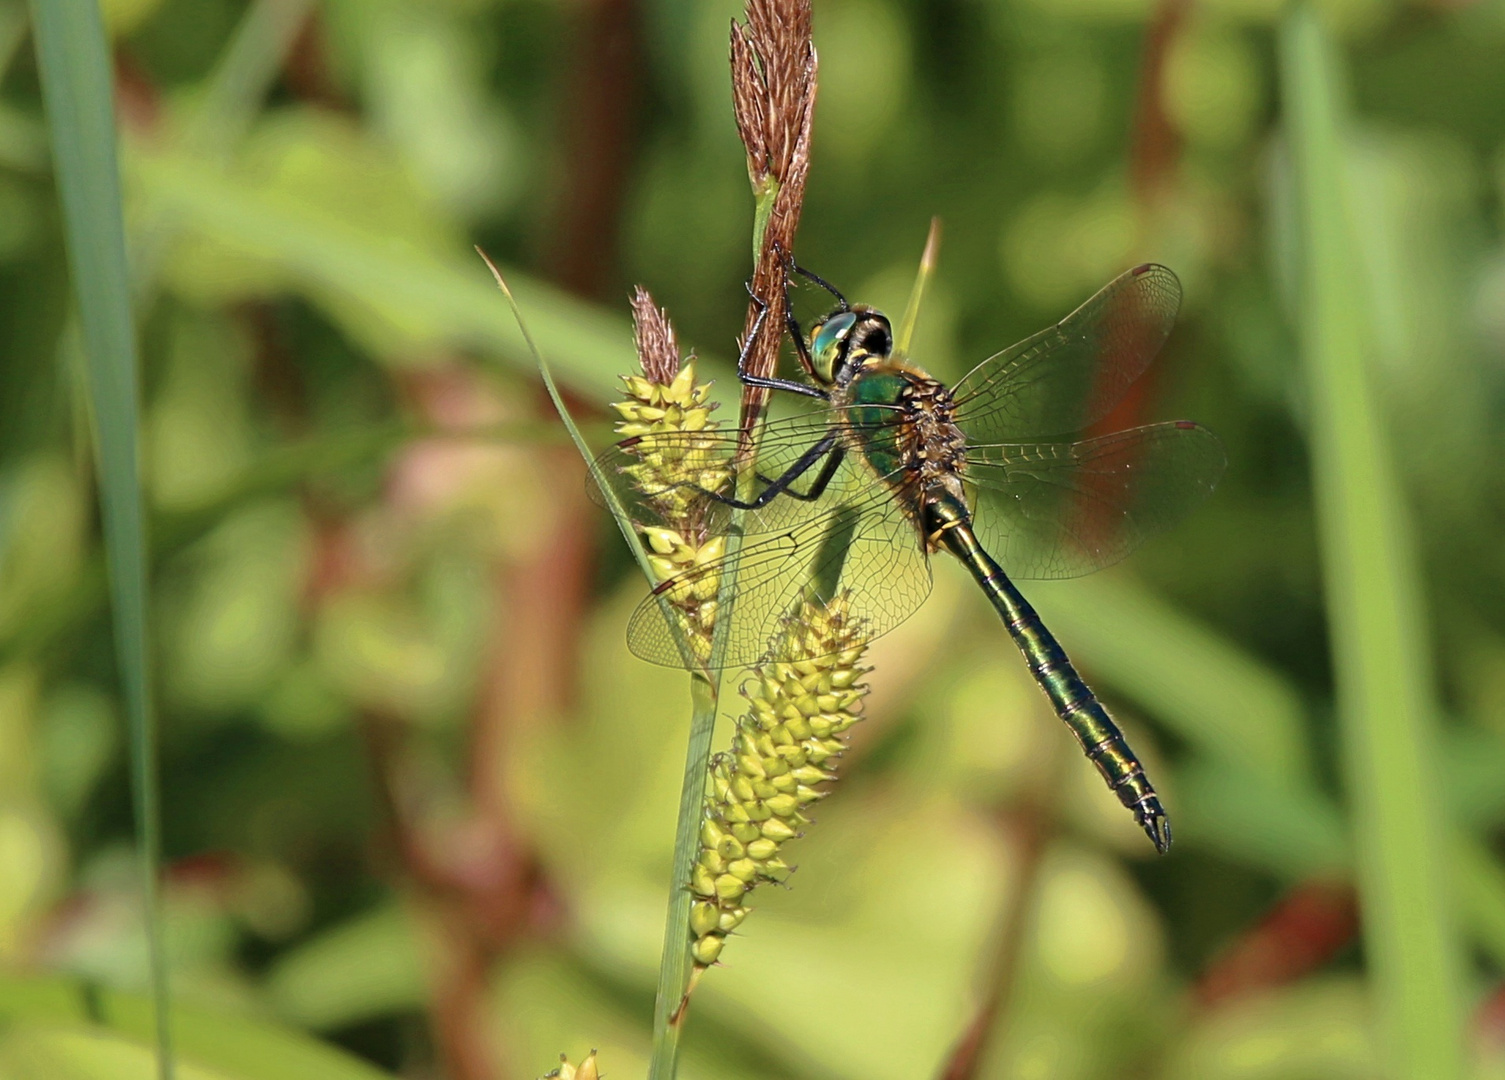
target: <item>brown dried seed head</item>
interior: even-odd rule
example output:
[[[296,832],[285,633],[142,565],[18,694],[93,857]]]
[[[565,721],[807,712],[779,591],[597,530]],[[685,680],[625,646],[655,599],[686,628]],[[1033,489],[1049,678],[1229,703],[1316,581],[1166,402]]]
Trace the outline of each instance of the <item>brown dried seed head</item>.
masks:
[[[750,0],[746,9],[746,25],[732,24],[732,63],[734,107],[738,127],[748,153],[749,171],[755,181],[770,175],[787,184],[813,107],[815,66],[811,32],[812,18],[809,0]]]
[[[681,359],[674,330],[665,310],[657,307],[647,290],[638,285],[632,300],[636,347],[640,363],[645,374],[651,382],[664,385],[671,384],[681,368]]]
[[[783,321],[785,260],[793,251],[808,170],[817,80],[817,60],[811,37],[811,8],[809,0],[747,0],[746,24],[732,24],[731,55],[735,116],[747,154],[748,170],[757,200],[772,199],[754,268],[752,290],[766,308],[765,327],[747,358],[746,371],[768,377],[776,367]],[[741,425],[750,432],[767,398],[765,389],[744,387]],[[751,331],[761,309],[757,302],[750,305],[744,326],[744,336]]]

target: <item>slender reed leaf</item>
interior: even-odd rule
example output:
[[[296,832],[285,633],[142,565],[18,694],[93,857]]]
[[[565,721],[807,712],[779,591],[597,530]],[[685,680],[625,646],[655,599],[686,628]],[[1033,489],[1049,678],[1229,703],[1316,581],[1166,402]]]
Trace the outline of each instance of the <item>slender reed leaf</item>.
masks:
[[[111,64],[99,5],[92,0],[33,0],[32,9],[35,39],[86,363],[87,385],[92,408],[117,655],[129,724],[137,837],[156,1020],[158,1073],[165,1080],[173,1077],[167,975],[157,894],[157,869],[160,856],[159,783],[150,661],[143,506],[138,473],[138,412],[137,349],[132,314],[116,150]]]
[[[941,220],[934,216],[931,222],[914,284],[895,335],[894,351],[900,355],[908,355],[919,312],[930,280],[937,265],[941,235]]]
[[[1293,170],[1300,271],[1299,337],[1310,405],[1314,486],[1360,893],[1364,916],[1364,940],[1386,1060],[1397,1080],[1456,1080],[1463,1072],[1459,984],[1462,957],[1454,933],[1443,855],[1450,849],[1446,813],[1436,780],[1436,719],[1420,582],[1399,485],[1366,367],[1368,341],[1355,227],[1346,193],[1340,75],[1328,36],[1310,3],[1293,3],[1282,24],[1279,43],[1282,93]]]

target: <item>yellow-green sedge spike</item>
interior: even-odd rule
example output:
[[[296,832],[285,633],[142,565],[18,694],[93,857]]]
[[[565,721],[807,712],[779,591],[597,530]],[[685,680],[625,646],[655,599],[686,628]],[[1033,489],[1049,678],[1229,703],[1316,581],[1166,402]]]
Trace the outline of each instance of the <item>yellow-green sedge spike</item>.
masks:
[[[845,749],[845,732],[860,719],[866,687],[858,681],[868,669],[860,666],[867,635],[864,623],[850,614],[850,596],[840,592],[829,601],[807,600],[795,607],[771,652],[786,659],[760,665],[743,691],[750,708],[738,722],[730,750],[715,757],[700,835],[701,847],[689,884],[695,900],[690,919],[693,958],[700,969],[716,963],[728,937],[747,915],[746,896],[762,881],[783,881],[790,869],[777,853],[810,822],[801,809],[824,795],[808,786],[835,779],[835,774],[813,763],[831,761]]]

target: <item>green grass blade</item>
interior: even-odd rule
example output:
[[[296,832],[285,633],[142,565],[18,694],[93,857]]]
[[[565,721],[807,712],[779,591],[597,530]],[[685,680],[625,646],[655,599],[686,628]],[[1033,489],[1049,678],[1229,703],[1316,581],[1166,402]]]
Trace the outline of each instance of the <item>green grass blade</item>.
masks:
[[[673,1080],[677,1070],[678,1052],[693,966],[689,925],[693,896],[688,885],[699,849],[699,837],[719,695],[719,683],[701,672],[691,672],[692,717],[676,829],[671,886],[656,995],[649,1080]]]
[[[908,355],[919,313],[930,280],[937,264],[941,233],[941,220],[933,216],[916,278],[903,314],[895,333],[894,350],[897,355]]]
[[[532,356],[552,402],[577,449],[591,471],[593,478],[597,478],[595,455],[565,403],[550,366],[528,329],[515,296],[501,272],[486,254],[477,247],[477,252],[484,261],[507,300],[518,330]],[[610,485],[598,482],[597,486],[636,561],[647,579],[652,583],[655,579],[631,519]]]
[[[150,674],[144,524],[138,469],[137,429],[139,408],[136,344],[121,206],[112,93],[112,71],[100,9],[95,0],[33,0],[34,33],[74,289],[77,300],[95,432],[103,524],[113,609],[116,649],[129,724],[136,822],[156,1019],[158,1072],[166,1080],[173,1075],[168,1008],[169,997],[157,892],[160,831],[155,722]]]
[[[1433,699],[1420,586],[1398,482],[1366,369],[1367,330],[1353,220],[1344,189],[1345,158],[1336,64],[1327,35],[1310,3],[1296,3],[1286,12],[1279,43],[1283,104],[1293,169],[1300,272],[1299,338],[1308,389],[1315,493],[1359,886],[1364,914],[1364,939],[1385,1055],[1397,1080],[1456,1080],[1463,1075],[1459,947],[1454,932],[1443,858],[1449,833],[1435,772],[1437,704]]]

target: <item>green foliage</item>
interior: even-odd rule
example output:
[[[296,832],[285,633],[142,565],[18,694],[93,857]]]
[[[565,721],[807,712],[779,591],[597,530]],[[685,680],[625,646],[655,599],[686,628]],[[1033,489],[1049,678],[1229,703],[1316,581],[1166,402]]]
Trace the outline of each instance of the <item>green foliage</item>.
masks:
[[[130,759],[162,754],[164,944],[181,1077],[434,1075],[472,1019],[499,1077],[531,1078],[596,1046],[607,1077],[645,1076],[687,730],[683,675],[632,660],[623,627],[644,590],[539,385],[528,342],[470,245],[495,254],[586,443],[606,441],[605,407],[633,362],[626,289],[640,280],[668,310],[730,421],[754,208],[730,115],[725,33],[741,4],[641,5],[630,95],[589,45],[575,8],[523,0],[185,0],[108,4],[125,214],[116,204],[105,40],[79,61],[72,29],[94,4],[0,2],[0,966],[0,1078],[150,1076],[153,1037],[139,881],[154,842],[133,825]],[[1505,1075],[1497,1009],[1505,960],[1505,566],[1499,541],[1505,354],[1505,21],[1499,5],[1336,0],[1285,24],[1277,3],[1188,4],[1154,88],[1141,87],[1157,11],[1149,0],[814,0],[822,85],[799,259],[853,297],[901,313],[930,216],[947,226],[912,352],[945,378],[1056,318],[1126,265],[1161,260],[1186,283],[1183,320],[1122,422],[1193,417],[1224,438],[1229,475],[1203,511],[1117,569],[1077,581],[1021,585],[1143,753],[1176,826],[1176,848],[1161,861],[1072,750],[984,603],[946,563],[925,608],[871,648],[870,707],[786,889],[768,887],[696,994],[681,1041],[686,1078],[934,1076],[979,1007],[999,934],[1020,911],[1020,948],[978,1077],[1229,1079]],[[583,104],[635,100],[622,157]],[[1301,898],[1356,883],[1363,931]],[[1256,945],[1289,966],[1279,978],[1240,968]],[[147,675],[161,677],[162,735],[148,731]],[[714,711],[702,687],[695,756],[708,750]],[[801,288],[795,311],[808,320],[829,298]],[[1033,864],[1027,838],[1037,810],[1045,839]],[[565,269],[595,259],[594,284]]]

